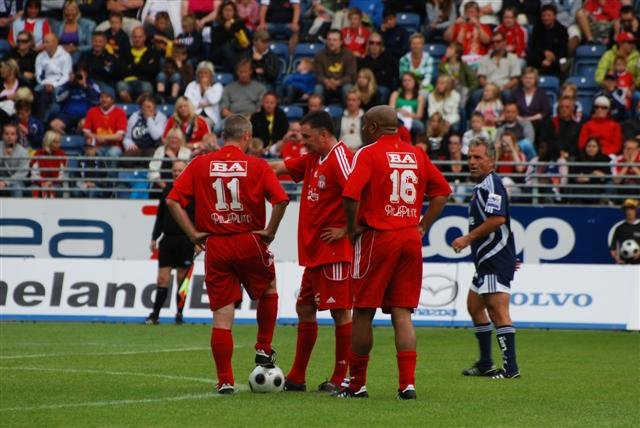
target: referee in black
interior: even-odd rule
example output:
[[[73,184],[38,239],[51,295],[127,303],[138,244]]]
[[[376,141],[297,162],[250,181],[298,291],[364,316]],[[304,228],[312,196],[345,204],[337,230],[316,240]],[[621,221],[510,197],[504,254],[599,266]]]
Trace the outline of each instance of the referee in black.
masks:
[[[175,268],[177,273],[176,301],[179,301],[178,291],[194,259],[194,246],[175,221],[168,209],[166,203],[166,197],[172,188],[173,183],[169,183],[164,189],[160,199],[157,215],[154,226],[150,246],[151,251],[159,250],[157,284],[156,294],[153,311],[145,320],[145,324],[158,324],[160,311],[165,302],[170,286],[171,270]],[[186,161],[176,160],[172,164],[172,176],[174,181],[186,167]],[[175,320],[175,324],[183,324],[182,308],[178,306]],[[193,204],[186,209],[193,221],[194,215]]]

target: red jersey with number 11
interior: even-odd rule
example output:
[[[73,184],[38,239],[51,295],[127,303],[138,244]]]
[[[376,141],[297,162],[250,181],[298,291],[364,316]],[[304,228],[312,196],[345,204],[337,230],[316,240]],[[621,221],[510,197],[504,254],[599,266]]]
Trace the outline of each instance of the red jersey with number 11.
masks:
[[[318,154],[309,154],[296,158],[285,160],[285,164],[293,180],[297,182],[304,180],[301,196],[298,231],[298,243],[299,265],[311,267],[338,262],[351,261],[353,249],[347,237],[328,243],[320,238],[324,228],[332,227],[346,227],[346,219],[342,205],[341,195],[349,175],[352,155],[344,143],[340,142],[334,146],[328,154],[323,158]]]
[[[264,160],[244,154],[237,146],[228,145],[215,152],[199,156],[192,160],[176,180],[167,198],[175,200],[185,207],[195,198],[195,227],[200,231],[223,235],[232,234],[264,229],[266,221],[265,199],[269,201],[272,205],[289,200],[271,168]]]
[[[360,224],[379,230],[399,229],[417,226],[420,220],[424,197],[448,196],[451,192],[450,186],[441,173],[432,163],[424,151],[404,142],[396,135],[386,135],[379,138],[375,143],[360,149],[353,159],[352,171],[342,196],[361,202],[357,216]]]

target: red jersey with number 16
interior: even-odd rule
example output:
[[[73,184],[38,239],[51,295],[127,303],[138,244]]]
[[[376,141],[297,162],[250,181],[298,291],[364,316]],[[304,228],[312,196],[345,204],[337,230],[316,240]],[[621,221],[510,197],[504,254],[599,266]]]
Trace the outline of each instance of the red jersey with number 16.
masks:
[[[379,230],[399,229],[417,226],[421,216],[421,210],[425,194],[429,198],[440,196],[448,196],[451,192],[450,186],[441,173],[422,150],[404,142],[396,135],[386,135],[381,137],[374,143],[359,150],[353,160],[352,171],[344,190],[343,196],[360,202],[358,217],[359,223],[368,227]]]
[[[345,227],[346,219],[342,205],[341,195],[349,175],[351,165],[352,155],[344,143],[340,142],[334,146],[324,159],[318,154],[312,153],[296,158],[285,160],[285,164],[293,180],[297,182],[304,180],[301,196],[298,231],[298,243],[299,265],[311,267],[338,262],[351,261],[353,249],[347,237],[328,243],[320,238],[323,229],[330,227]]]
[[[198,230],[221,235],[232,234],[264,229],[266,221],[265,198],[273,205],[289,199],[271,168],[264,160],[244,154],[237,146],[228,145],[215,152],[199,156],[192,160],[176,180],[167,198],[177,201],[184,208],[195,198],[195,225]]]

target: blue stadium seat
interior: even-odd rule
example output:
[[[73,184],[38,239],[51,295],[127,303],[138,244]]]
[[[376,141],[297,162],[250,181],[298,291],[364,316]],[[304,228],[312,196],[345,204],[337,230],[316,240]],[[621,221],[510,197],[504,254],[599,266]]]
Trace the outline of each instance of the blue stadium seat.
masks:
[[[338,104],[332,104],[325,107],[324,110],[325,111],[334,119],[336,119],[342,116],[344,110],[342,106]]]
[[[593,102],[593,96],[589,95],[578,95],[578,100],[581,104],[583,109],[582,113],[582,120],[584,121],[588,119],[591,115],[591,113]]]
[[[116,104],[124,110],[127,116],[128,117],[129,117],[135,112],[139,110],[139,105],[134,103],[129,103],[131,104]]]
[[[593,77],[595,73],[595,70],[600,59],[606,50],[606,46],[602,45],[580,45],[576,50],[573,67],[573,74],[578,76]]]
[[[304,57],[308,57],[312,58],[321,50],[326,46],[322,43],[297,43],[294,53],[294,60]]]
[[[566,82],[574,83],[577,87],[578,95],[587,95],[592,96],[598,91],[599,87],[593,76],[588,77],[586,76],[571,76],[566,79]]]
[[[430,56],[434,58],[434,60],[440,61],[440,60],[444,55],[448,46],[445,44],[436,43],[434,44],[426,44],[424,50],[425,52],[429,53]]]
[[[557,101],[559,95],[560,87],[559,79],[554,76],[550,76],[544,75],[539,78],[538,86],[546,92],[550,99],[551,106]]]
[[[164,115],[168,117],[172,115],[174,113],[175,109],[175,105],[173,104],[163,104],[158,106],[158,111],[163,113]]]
[[[290,121],[294,121],[299,120],[303,117],[303,108],[299,106],[293,105],[288,105],[284,106],[280,106],[286,115],[288,120]]]
[[[288,71],[290,62],[289,53],[289,48],[287,43],[281,42],[273,42],[269,46],[270,51],[274,53],[278,58],[280,66],[280,74],[279,79],[281,80]]]
[[[220,83],[224,86],[228,85],[229,83],[233,82],[234,78],[233,74],[231,73],[224,72],[222,73],[216,73],[215,77],[216,81],[216,82]]]
[[[85,137],[80,135],[66,135],[62,137],[60,147],[63,150],[69,155],[79,155],[84,153]]]
[[[420,32],[420,18],[418,14],[409,12],[396,13],[397,25],[405,28],[410,34]]]

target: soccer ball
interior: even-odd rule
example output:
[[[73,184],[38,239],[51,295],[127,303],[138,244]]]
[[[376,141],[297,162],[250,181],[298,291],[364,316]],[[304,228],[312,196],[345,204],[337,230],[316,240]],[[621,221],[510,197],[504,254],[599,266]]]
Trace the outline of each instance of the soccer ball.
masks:
[[[619,253],[621,258],[625,260],[631,260],[635,258],[640,251],[640,247],[637,242],[633,239],[627,239],[621,244]]]
[[[271,366],[267,367],[261,366],[256,366],[249,376],[249,385],[252,392],[260,393],[275,392],[279,392],[283,390],[285,377],[281,369],[277,366]]]

